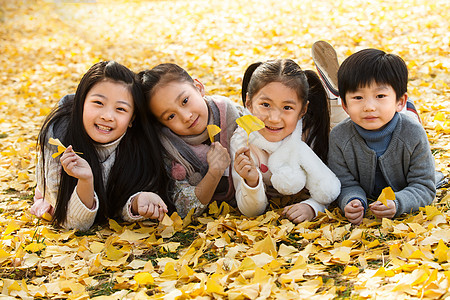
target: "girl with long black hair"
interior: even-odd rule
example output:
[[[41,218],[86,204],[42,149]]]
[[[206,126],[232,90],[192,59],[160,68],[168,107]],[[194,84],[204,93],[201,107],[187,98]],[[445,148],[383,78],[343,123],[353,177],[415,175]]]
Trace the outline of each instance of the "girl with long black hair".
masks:
[[[40,217],[47,212],[52,215],[54,224],[70,229],[87,230],[95,223],[105,222],[108,218],[121,217],[126,221],[137,221],[145,218],[160,219],[172,208],[167,196],[168,179],[162,161],[161,149],[157,135],[147,112],[146,102],[135,73],[119,63],[112,61],[103,61],[93,65],[82,78],[74,95],[65,96],[46,119],[39,134],[38,143],[37,185],[34,204],[31,209],[32,213]],[[64,145],[69,145],[59,158],[54,153],[58,151],[56,146],[48,143],[50,138],[57,139]]]

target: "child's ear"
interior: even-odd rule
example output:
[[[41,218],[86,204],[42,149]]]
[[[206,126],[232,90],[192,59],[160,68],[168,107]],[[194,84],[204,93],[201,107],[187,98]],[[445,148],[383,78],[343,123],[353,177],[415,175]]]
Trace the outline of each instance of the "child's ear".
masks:
[[[343,102],[345,101],[341,101],[341,105],[344,110],[347,114],[348,116],[348,113],[349,115],[348,110],[345,103]]]
[[[404,94],[400,97],[399,98],[397,101],[396,112],[398,112],[402,111],[405,106],[407,102],[408,97],[406,92],[405,94]]]
[[[245,107],[250,110],[251,110],[252,106],[252,102],[250,100],[248,96],[248,93],[246,93],[246,99],[244,107]]]
[[[305,105],[304,105],[300,114],[299,115],[298,119],[300,119],[306,114],[308,109],[309,101],[307,101]]]
[[[129,123],[128,127],[131,128],[133,124],[134,118],[135,120],[135,115],[133,115]]]
[[[198,79],[194,79],[194,85],[198,90],[203,98],[204,95],[205,97],[205,90],[204,86]]]

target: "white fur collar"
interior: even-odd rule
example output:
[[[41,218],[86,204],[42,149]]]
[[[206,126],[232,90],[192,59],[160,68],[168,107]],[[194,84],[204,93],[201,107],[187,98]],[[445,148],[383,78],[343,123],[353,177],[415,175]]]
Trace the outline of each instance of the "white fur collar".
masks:
[[[279,142],[268,142],[259,132],[251,133],[249,143],[269,153],[268,167],[272,174],[270,179],[273,186],[278,192],[284,195],[292,195],[297,193],[306,187],[309,191],[313,200],[323,205],[326,205],[333,201],[340,194],[340,183],[337,178],[302,139],[302,121],[299,120],[293,133]]]
[[[282,146],[290,145],[291,144],[295,144],[295,142],[301,141],[302,135],[302,120],[299,120],[293,133],[288,136],[281,141],[277,142],[270,142],[265,139],[258,131],[251,132],[249,139],[249,143],[254,145],[261,149],[262,149],[271,154],[275,151]]]

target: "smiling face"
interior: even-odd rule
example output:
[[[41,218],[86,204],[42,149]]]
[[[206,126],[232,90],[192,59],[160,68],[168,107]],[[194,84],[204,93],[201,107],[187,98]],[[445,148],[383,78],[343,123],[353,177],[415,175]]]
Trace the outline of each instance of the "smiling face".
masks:
[[[194,84],[187,82],[180,82],[174,81],[155,88],[150,101],[150,109],[152,113],[158,120],[162,124],[178,135],[184,136],[201,134],[205,130],[208,123],[208,108],[203,96],[203,87],[198,81]]]
[[[282,140],[292,133],[295,129],[298,121],[304,114],[306,111],[306,106],[304,107],[298,97],[296,91],[279,82],[271,82],[262,88],[254,95],[252,99],[247,99],[247,107],[252,114],[260,119],[264,122],[265,127],[259,131],[264,138],[270,142],[277,142]]]
[[[83,124],[86,131],[92,140],[98,143],[105,144],[115,141],[123,135],[132,122],[134,110],[134,104],[131,93],[124,83],[109,81],[103,81],[94,85],[88,92],[84,103],[83,114]]]
[[[343,107],[350,117],[353,122],[367,130],[378,130],[382,128],[391,120],[396,112],[400,112],[403,108],[405,106],[407,97],[406,93],[397,99],[396,94],[392,86],[384,84],[377,84],[376,82],[372,82],[369,86],[361,87],[355,91],[346,93],[345,97],[346,103]]]

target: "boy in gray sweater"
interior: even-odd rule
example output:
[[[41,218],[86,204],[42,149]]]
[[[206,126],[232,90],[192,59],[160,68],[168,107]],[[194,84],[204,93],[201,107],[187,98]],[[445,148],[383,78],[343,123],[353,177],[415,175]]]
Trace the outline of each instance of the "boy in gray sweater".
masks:
[[[406,65],[400,57],[375,49],[364,49],[350,56],[341,65],[338,72],[338,87],[343,107],[350,117],[337,125],[330,133],[330,145],[328,159],[329,166],[341,181],[341,194],[336,201],[349,221],[354,224],[360,224],[366,211],[370,209],[377,218],[391,218],[414,211],[431,203],[436,195],[435,180],[435,165],[424,128],[416,121],[404,114],[398,114],[406,104],[408,73]],[[368,199],[377,199],[383,188],[390,186],[395,191],[395,201],[389,200],[387,206],[378,201],[373,202],[369,205]]]

